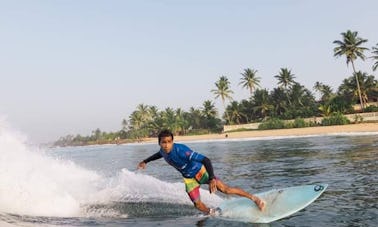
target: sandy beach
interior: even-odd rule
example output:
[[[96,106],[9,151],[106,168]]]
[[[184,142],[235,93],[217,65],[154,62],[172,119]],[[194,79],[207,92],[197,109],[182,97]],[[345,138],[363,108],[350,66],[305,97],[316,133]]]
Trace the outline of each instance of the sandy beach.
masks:
[[[227,133],[227,138],[230,139],[253,138],[258,137],[266,137],[289,136],[295,136],[318,135],[322,135],[340,133],[350,133],[373,132],[378,132],[378,123],[363,123],[359,124],[351,124],[347,125],[327,126],[311,127],[301,128],[283,129],[269,130],[258,130],[238,132],[234,132],[218,134],[211,134],[191,136],[176,136],[175,139],[176,142],[183,141],[195,141],[206,140],[225,139]],[[155,140],[154,138],[150,140]]]

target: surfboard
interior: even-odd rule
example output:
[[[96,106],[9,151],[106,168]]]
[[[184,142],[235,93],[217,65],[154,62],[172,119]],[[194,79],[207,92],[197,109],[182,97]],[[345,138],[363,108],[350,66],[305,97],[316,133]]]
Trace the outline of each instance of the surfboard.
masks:
[[[319,184],[315,185],[310,185],[296,186],[279,189],[275,189],[260,193],[254,194],[265,201],[266,205],[264,211],[260,211],[254,202],[249,199],[243,197],[241,198],[226,199],[218,206],[221,210],[219,217],[223,218],[237,220],[245,222],[260,223],[269,223],[289,216],[301,210],[309,205],[313,202],[325,191],[328,186],[327,184]]]

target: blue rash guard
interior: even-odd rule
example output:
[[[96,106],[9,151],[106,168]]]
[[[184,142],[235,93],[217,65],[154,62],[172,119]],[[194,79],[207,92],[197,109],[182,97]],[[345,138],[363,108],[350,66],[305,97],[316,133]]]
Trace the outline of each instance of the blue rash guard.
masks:
[[[192,202],[196,202],[200,197],[200,193],[199,189],[201,184],[209,184],[210,180],[217,179],[214,175],[212,166],[211,162],[208,158],[203,155],[193,151],[190,148],[183,144],[179,144],[173,143],[172,149],[168,154],[162,148],[157,152],[143,161],[145,163],[164,157],[165,161],[172,166],[178,170],[182,175],[184,179],[186,190]]]
[[[191,178],[195,177],[196,173],[200,170],[202,166],[202,162],[205,157],[203,155],[193,151],[190,148],[183,144],[180,144],[174,143],[172,149],[167,155],[161,148],[159,152],[166,161],[168,163],[172,166],[176,168],[182,175],[185,178]]]

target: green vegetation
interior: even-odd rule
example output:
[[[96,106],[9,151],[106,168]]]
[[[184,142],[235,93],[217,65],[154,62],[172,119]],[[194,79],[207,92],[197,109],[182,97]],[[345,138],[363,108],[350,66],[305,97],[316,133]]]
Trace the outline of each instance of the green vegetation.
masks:
[[[293,127],[296,128],[302,128],[310,126],[309,124],[304,121],[304,119],[300,118],[296,118],[294,122],[293,123]]]
[[[285,122],[283,120],[276,118],[271,118],[271,119],[264,121],[258,126],[258,129],[262,130],[271,129],[281,129],[285,128]]]
[[[334,49],[334,57],[345,56],[347,65],[351,63],[353,70],[352,75],[347,75],[335,93],[330,86],[317,81],[312,89],[320,95],[317,101],[313,92],[296,81],[296,77],[292,70],[285,67],[280,69],[275,77],[277,81],[277,87],[270,91],[259,86],[261,78],[258,74],[258,70],[249,68],[243,70],[239,85],[244,89],[248,89],[250,97],[239,101],[233,100],[232,95],[231,84],[227,77],[223,75],[215,82],[215,89],[209,91],[214,94],[214,99],[220,98],[225,111],[220,119],[213,100],[206,100],[200,108],[191,107],[188,112],[179,108],[175,109],[171,108],[160,110],[155,106],[139,104],[136,109],[128,118],[122,120],[122,127],[119,131],[107,133],[97,129],[89,136],[75,136],[69,135],[61,138],[55,142],[55,146],[80,145],[111,143],[119,143],[140,141],[147,137],[155,137],[162,128],[169,128],[175,135],[195,135],[209,133],[221,133],[224,125],[229,125],[261,122],[258,129],[298,128],[302,127],[315,126],[315,122],[306,122],[303,118],[323,116],[322,125],[349,124],[349,120],[343,115],[362,111],[378,111],[378,106],[368,106],[367,102],[378,102],[378,83],[374,76],[366,72],[356,71],[354,61],[366,59],[364,52],[370,50],[362,45],[368,41],[358,36],[358,32],[348,31],[341,34],[343,39],[332,42],[336,45]],[[378,68],[378,44],[373,48],[369,58],[373,59],[373,72]],[[353,106],[358,103],[362,109],[355,111]],[[361,122],[362,118],[357,117],[354,122]]]
[[[337,125],[342,125],[349,124],[350,122],[342,113],[338,112],[334,113],[332,113],[331,116],[323,118],[322,122],[320,123],[324,126]]]
[[[364,111],[367,112],[378,112],[378,106],[370,106],[366,107]]]
[[[301,128],[308,127],[317,126],[317,124],[313,122],[307,122],[302,118],[297,118],[293,121],[286,121],[276,118],[272,118],[262,122],[258,127],[259,130],[274,129],[280,129],[297,128]]]

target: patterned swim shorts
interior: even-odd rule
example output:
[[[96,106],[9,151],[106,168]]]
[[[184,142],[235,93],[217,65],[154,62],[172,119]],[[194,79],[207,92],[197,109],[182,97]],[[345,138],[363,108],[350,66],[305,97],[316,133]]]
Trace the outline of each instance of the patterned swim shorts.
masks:
[[[201,168],[195,176],[194,178],[184,178],[184,179],[186,190],[189,196],[192,201],[193,202],[197,201],[200,197],[200,185],[203,184],[208,184],[209,182],[209,176],[205,167],[203,165]]]

